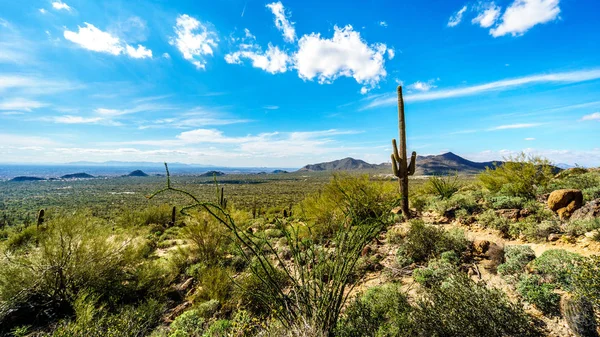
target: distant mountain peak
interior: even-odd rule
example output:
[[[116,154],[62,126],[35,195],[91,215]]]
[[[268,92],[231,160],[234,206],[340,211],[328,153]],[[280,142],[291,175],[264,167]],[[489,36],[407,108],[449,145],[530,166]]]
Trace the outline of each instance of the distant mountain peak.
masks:
[[[371,169],[376,168],[380,165],[370,164],[362,160],[349,157],[333,161],[307,165],[301,168],[299,171],[331,171],[348,170],[352,170]]]

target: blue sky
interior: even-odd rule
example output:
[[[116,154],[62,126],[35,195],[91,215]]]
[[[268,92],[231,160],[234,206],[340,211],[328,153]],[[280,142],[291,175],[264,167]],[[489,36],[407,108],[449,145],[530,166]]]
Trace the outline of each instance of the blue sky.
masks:
[[[542,155],[558,163],[600,166],[600,23],[597,19],[600,3],[596,0],[538,0],[474,1],[452,0],[410,1],[288,1],[230,0],[208,1],[43,1],[0,2],[0,163],[55,163],[85,160],[164,161],[234,166],[268,166],[293,167],[351,156],[373,162],[385,162],[389,157],[391,138],[397,137],[396,86],[402,83],[405,92],[409,150],[425,155],[451,151],[473,160],[499,159],[521,151]]]

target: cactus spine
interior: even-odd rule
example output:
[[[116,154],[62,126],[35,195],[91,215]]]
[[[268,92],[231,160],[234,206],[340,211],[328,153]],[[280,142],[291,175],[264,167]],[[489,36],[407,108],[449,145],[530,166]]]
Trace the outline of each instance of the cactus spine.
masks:
[[[409,165],[407,161],[407,152],[406,139],[405,124],[404,103],[402,93],[402,86],[398,86],[397,90],[398,96],[398,110],[399,130],[400,150],[398,150],[396,139],[392,139],[393,152],[391,155],[393,173],[398,179],[400,187],[401,199],[401,209],[405,219],[410,218],[408,195],[408,176],[413,175],[415,171],[416,154],[413,150]]]

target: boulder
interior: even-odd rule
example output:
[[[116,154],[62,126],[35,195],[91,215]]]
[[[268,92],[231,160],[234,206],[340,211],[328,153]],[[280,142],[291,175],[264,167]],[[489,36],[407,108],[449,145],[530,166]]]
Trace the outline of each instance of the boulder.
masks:
[[[562,239],[563,234],[553,233],[552,233],[548,235],[547,240],[551,242],[558,241],[561,237]]]
[[[473,249],[474,253],[479,254],[485,254],[487,251],[490,245],[490,242],[487,240],[474,240],[473,243]]]
[[[596,217],[600,217],[600,199],[596,199],[587,203],[572,213],[571,218],[573,220],[587,220],[592,219]]]
[[[583,195],[580,190],[572,189],[562,189],[560,190],[556,190],[551,193],[550,194],[547,201],[548,207],[553,211],[557,213],[561,219],[565,219],[570,217],[572,213],[581,207],[583,203]]]

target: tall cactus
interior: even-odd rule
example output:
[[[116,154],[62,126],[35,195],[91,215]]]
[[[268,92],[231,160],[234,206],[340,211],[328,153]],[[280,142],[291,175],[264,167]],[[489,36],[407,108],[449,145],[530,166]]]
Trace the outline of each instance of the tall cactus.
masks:
[[[37,226],[38,230],[39,228],[43,223],[44,221],[44,217],[45,213],[44,209],[40,209],[37,216]]]
[[[407,154],[406,137],[405,124],[404,103],[402,93],[402,86],[398,86],[397,90],[398,94],[398,109],[399,129],[400,151],[398,149],[396,139],[392,139],[393,152],[391,155],[393,173],[398,179],[400,187],[401,199],[401,209],[403,214],[406,219],[410,218],[408,195],[408,176],[413,175],[415,171],[416,154],[413,150],[409,165],[407,161]]]

